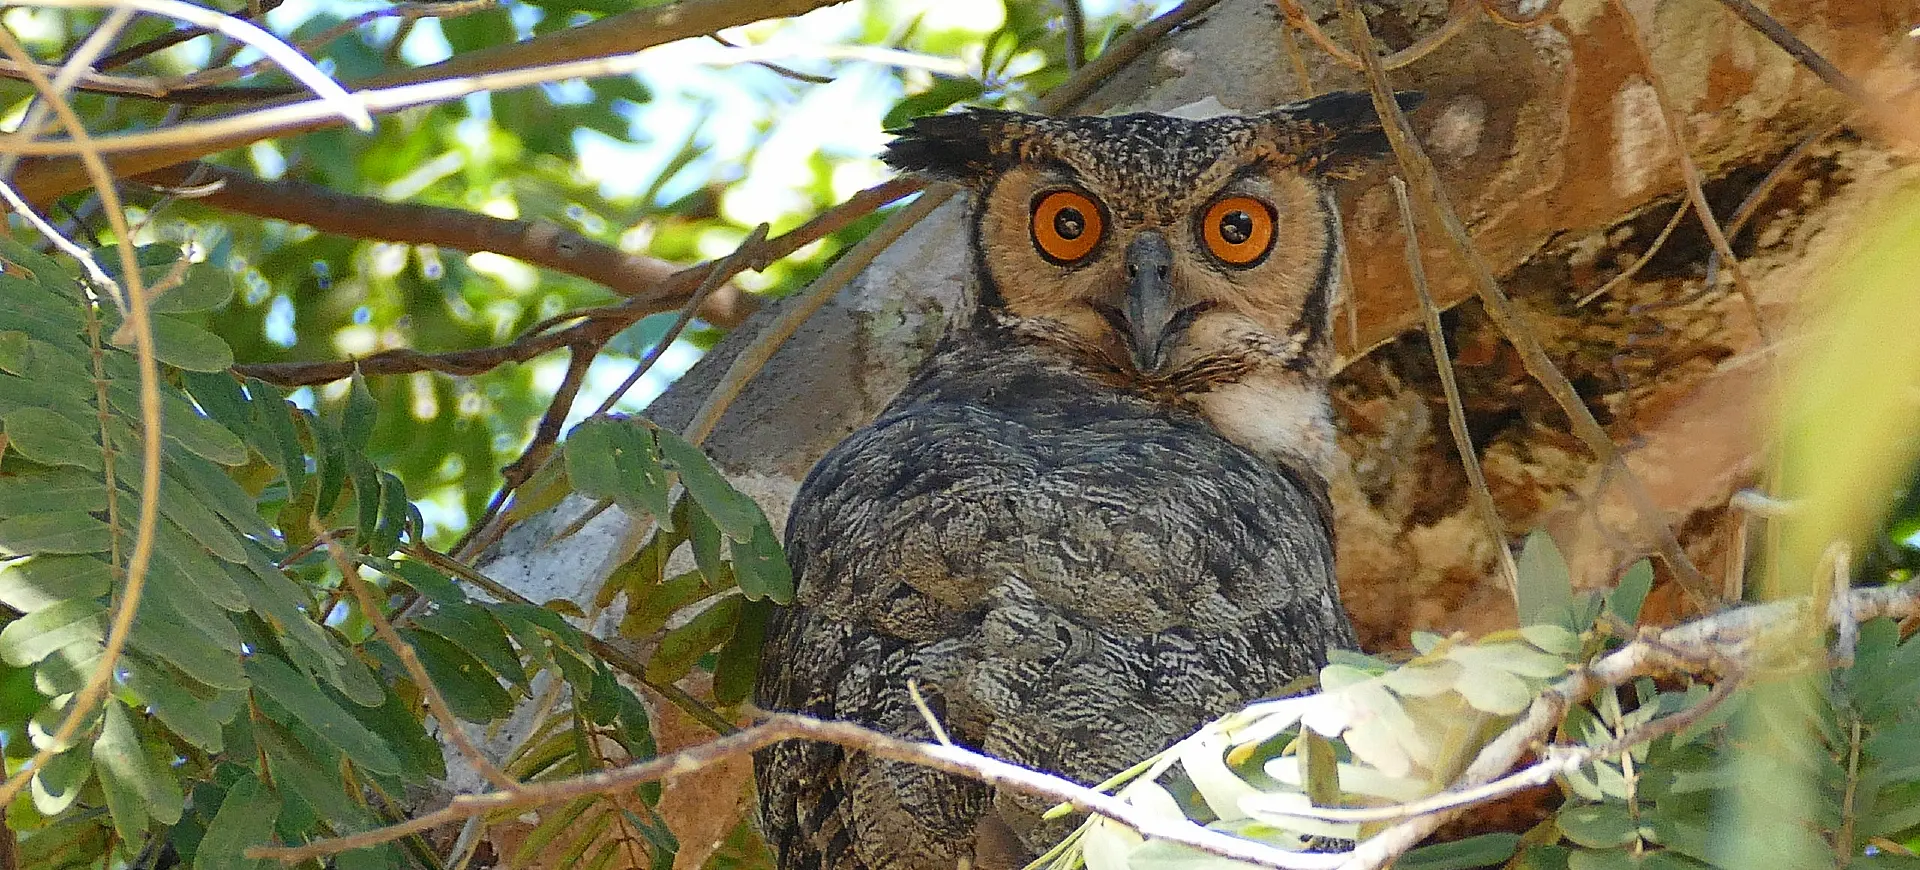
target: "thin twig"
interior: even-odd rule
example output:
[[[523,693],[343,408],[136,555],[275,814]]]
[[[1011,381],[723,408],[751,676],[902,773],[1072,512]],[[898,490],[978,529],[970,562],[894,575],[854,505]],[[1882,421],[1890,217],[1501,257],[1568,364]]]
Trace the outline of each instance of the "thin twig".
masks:
[[[522,786],[505,773],[474,744],[459,720],[452,713],[444,697],[419,660],[411,644],[399,636],[351,559],[330,536],[328,530],[318,517],[309,517],[310,529],[321,542],[357,601],[362,613],[379,637],[397,657],[410,678],[415,682],[428,709],[440,722],[442,731],[475,769],[497,787],[511,793],[519,790]]]
[[[7,27],[0,26],[0,52],[26,67],[29,80],[81,150],[80,158],[100,197],[107,217],[114,227],[121,268],[126,281],[127,320],[123,328],[131,333],[136,359],[140,412],[141,474],[135,538],[100,659],[53,734],[18,772],[0,785],[0,806],[6,806],[56,752],[64,750],[105,695],[128,639],[152,562],[157,522],[161,467],[162,418],[158,368],[146,289],[140,275],[132,239],[114,181],[100,153],[93,146],[84,125],[56,87],[32,63],[32,57]]]
[[[1086,27],[1085,14],[1080,0],[1060,0],[1063,16],[1064,39],[1066,54],[1066,66],[1069,72],[1077,71],[1086,61]]]
[[[214,32],[204,27],[188,26],[147,40],[102,58],[95,68],[105,71],[118,68],[181,43]],[[262,2],[248,4],[249,8],[232,13],[234,17],[246,20],[257,20],[260,15],[278,8],[284,0],[262,0]]]
[[[1466,420],[1462,398],[1446,343],[1440,314],[1428,287],[1413,210],[1404,181],[1396,176],[1388,179],[1398,203],[1406,238],[1406,257],[1412,282],[1424,317],[1429,346],[1441,381],[1449,413],[1449,425],[1462,466],[1469,479],[1469,496],[1489,534],[1497,565],[1518,607],[1519,600],[1518,575],[1508,542],[1507,532],[1490,492]]]
[[[1689,210],[1687,207],[1676,207],[1675,211],[1663,228],[1643,254],[1622,271],[1598,288],[1579,299],[1575,304],[1574,308],[1581,308],[1606,295],[1629,280],[1649,263],[1683,221]],[[1712,282],[1710,277],[1706,283],[1711,286]]]
[[[1684,121],[1674,107],[1641,32],[1637,17],[1627,8],[1622,0],[1606,0],[1616,16],[1621,18],[1622,27],[1642,66],[1644,77],[1653,91],[1658,109],[1673,143],[1689,199],[1716,253],[1724,262],[1735,287],[1745,303],[1763,347],[1773,346],[1770,335],[1756,296],[1705,196],[1703,176],[1691,156],[1691,144],[1683,126]]]
[[[736,357],[686,428],[684,438],[698,445],[711,433],[726,409],[787,339],[846,284],[859,274],[878,254],[952,195],[951,187],[924,191],[916,201],[892,216],[838,259],[754,338],[753,342]]]
[[[879,758],[910,763],[987,783],[1009,792],[1069,802],[1082,810],[1098,813],[1144,835],[1187,845],[1207,853],[1270,867],[1297,870],[1327,870],[1338,856],[1298,854],[1214,831],[1184,819],[1170,819],[1056,776],[1025,768],[959,747],[906,741],[849,723],[825,721],[791,714],[775,714],[754,727],[675,753],[625,767],[548,782],[524,784],[518,791],[456,796],[447,807],[400,824],[349,836],[311,842],[297,847],[251,847],[246,857],[292,863],[391,841],[407,835],[476,816],[511,809],[526,809],[592,795],[619,793],[640,784],[690,772],[788,740],[803,739],[845,746]]]
[[[1845,120],[1828,125],[1805,136],[1789,150],[1749,192],[1727,222],[1725,232],[1729,238],[1737,237],[1770,193],[1814,146],[1845,126]],[[1718,249],[1710,253],[1703,282],[1707,286],[1714,285],[1719,265]]]
[[[1452,0],[1448,17],[1441,27],[1381,61],[1388,70],[1398,69],[1418,61],[1450,40],[1472,22],[1475,12],[1480,9],[1473,0]],[[1278,0],[1278,5],[1288,24],[1304,33],[1332,59],[1338,64],[1352,70],[1360,70],[1364,66],[1361,59],[1331,39],[1299,4],[1299,0]]]
[[[1434,168],[1396,102],[1377,53],[1369,49],[1363,53],[1373,100],[1396,159],[1425,206],[1440,222],[1458,257],[1467,265],[1484,308],[1519,353],[1528,372],[1549,393],[1569,419],[1575,433],[1603,466],[1618,465],[1624,486],[1646,529],[1653,535],[1663,557],[1696,605],[1704,608],[1713,592],[1686,554],[1643,485],[1625,464],[1616,446],[1535,335],[1524,323],[1520,311],[1504,292],[1472,242],[1470,234],[1439,182]],[[1360,45],[1372,46],[1373,40],[1365,20],[1350,0],[1341,0],[1342,13],[1352,38]]]
[[[859,61],[897,66],[923,67],[933,64],[942,72],[964,73],[963,65],[943,66],[924,56],[860,46],[826,46],[803,50],[779,46],[728,48],[716,46],[709,50],[688,50],[669,57],[645,53],[582,60],[389,87],[364,89],[352,95],[353,109],[361,115],[391,112],[452,101],[478,93],[518,89],[572,79],[625,75],[662,64],[682,68],[690,64],[724,66],[794,58]],[[341,109],[332,99],[317,99],[245,111],[207,120],[177,124],[165,129],[149,130],[94,137],[101,153],[120,153],[251,141],[271,135],[301,132],[327,126]],[[0,149],[31,156],[70,156],[77,148],[71,140],[29,140],[17,134],[0,134]],[[60,3],[111,4],[122,0],[47,0]],[[141,3],[187,5],[178,0],[137,0]]]
[[[740,253],[764,243],[770,226],[764,222],[756,227],[734,252],[720,261],[693,293],[664,334],[635,366],[633,370],[602,402],[590,416],[599,417],[608,413],[640,379],[645,376],[692,321],[695,314],[708,296],[748,265]]]
[[[215,31],[256,49],[314,92],[330,113],[345,119],[361,131],[372,131],[372,120],[367,109],[304,56],[270,33],[243,19],[178,0],[36,0],[36,5],[58,8],[79,8],[132,9],[172,18]],[[17,64],[30,64],[31,60],[15,58]]]
[[[530,333],[507,345],[431,354],[409,349],[391,349],[356,360],[240,365],[234,371],[283,386],[313,385],[350,377],[357,366],[364,375],[394,374],[429,371],[461,375],[477,374],[510,362],[522,362],[554,350],[590,340],[605,340],[648,315],[679,307],[720,262],[714,259],[682,270],[658,281],[650,292],[636,294],[623,303],[566,315],[584,322],[560,331]],[[919,190],[922,182],[912,179],[893,179],[863,191],[802,225],[743,254],[748,268],[758,270],[848,226],[883,205]]]

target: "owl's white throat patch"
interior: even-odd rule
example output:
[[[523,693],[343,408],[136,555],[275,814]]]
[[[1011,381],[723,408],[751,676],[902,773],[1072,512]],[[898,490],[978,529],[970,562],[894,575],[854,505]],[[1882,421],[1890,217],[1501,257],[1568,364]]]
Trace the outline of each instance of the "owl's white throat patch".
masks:
[[[1256,375],[1237,382],[1219,385],[1208,391],[1191,397],[1202,413],[1225,438],[1268,461],[1300,467],[1316,472],[1324,479],[1331,478],[1337,450],[1329,400],[1323,388],[1305,384],[1297,374]]]

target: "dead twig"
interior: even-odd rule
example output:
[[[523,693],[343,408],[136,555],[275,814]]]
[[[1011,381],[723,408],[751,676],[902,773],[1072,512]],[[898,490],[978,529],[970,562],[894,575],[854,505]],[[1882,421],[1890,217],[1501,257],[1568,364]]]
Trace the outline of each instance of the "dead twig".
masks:
[[[1406,261],[1423,316],[1429,345],[1442,385],[1449,413],[1449,427],[1463,468],[1470,482],[1469,496],[1489,534],[1497,565],[1517,605],[1519,600],[1518,575],[1509,545],[1507,532],[1490,492],[1466,421],[1463,402],[1445,339],[1441,316],[1427,285],[1413,209],[1404,182],[1396,176],[1390,182],[1398,204],[1406,238]]]
[[[451,710],[437,686],[427,673],[410,644],[398,635],[352,560],[343,552],[317,517],[309,517],[310,529],[320,540],[376,634],[396,656],[421,693],[422,699],[433,716],[440,721],[442,731],[475,769],[498,788],[510,793],[519,791],[522,786],[504,772],[475,745]]]
[[[1450,40],[1472,22],[1474,13],[1480,8],[1474,0],[1452,0],[1448,17],[1441,27],[1381,61],[1388,70],[1398,69],[1418,61]],[[1363,69],[1363,60],[1331,39],[1299,4],[1299,0],[1276,0],[1288,24],[1302,32],[1339,65],[1355,70]]]

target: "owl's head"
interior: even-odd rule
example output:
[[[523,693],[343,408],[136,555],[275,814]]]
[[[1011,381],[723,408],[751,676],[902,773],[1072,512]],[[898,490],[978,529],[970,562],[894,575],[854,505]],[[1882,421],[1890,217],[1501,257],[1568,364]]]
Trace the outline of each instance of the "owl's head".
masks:
[[[1337,215],[1325,191],[1327,179],[1351,175],[1388,147],[1368,95],[1331,93],[1256,115],[1191,120],[1152,114],[1060,119],[981,109],[917,119],[889,145],[884,159],[892,166],[970,188],[982,315],[1111,373],[1115,378],[1177,395],[1204,393],[1225,384],[1284,371],[1323,376],[1330,356],[1330,310],[1337,266]]]

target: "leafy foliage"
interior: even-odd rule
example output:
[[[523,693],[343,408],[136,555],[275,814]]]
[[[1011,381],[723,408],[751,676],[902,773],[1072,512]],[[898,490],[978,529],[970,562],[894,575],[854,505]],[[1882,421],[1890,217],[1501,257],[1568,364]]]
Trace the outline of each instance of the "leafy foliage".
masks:
[[[648,711],[558,612],[521,602],[472,600],[421,544],[421,520],[398,476],[377,469],[365,454],[379,409],[358,377],[338,416],[298,408],[271,385],[178,366],[225,355],[225,343],[186,318],[158,334],[168,379],[162,386],[164,449],[156,544],[127,650],[116,665],[111,697],[70,746],[51,746],[56,723],[99,661],[111,611],[124,605],[121,573],[138,511],[140,431],[132,354],[104,342],[122,322],[50,259],[2,241],[7,268],[0,300],[0,340],[9,350],[0,380],[0,416],[8,450],[0,459],[0,605],[0,682],[8,698],[0,725],[8,758],[16,764],[38,749],[56,749],[6,815],[33,867],[93,866],[105,849],[132,856],[161,844],[202,867],[238,862],[242,848],[275,840],[294,842],[363,829],[392,818],[391,796],[446,776],[441,750],[422,717],[419,686],[351,604],[313,526],[329,527],[338,547],[350,537],[356,568],[378,578],[403,635],[459,719],[482,725],[502,721],[547,673],[574,693],[569,751],[610,741],[621,753],[549,754],[535,775],[653,755]],[[792,588],[764,517],[691,447],[674,439],[660,474],[695,479],[681,523],[715,525],[703,507],[717,504],[734,557],[715,569],[746,578],[762,596],[786,596]],[[152,247],[142,257],[179,276],[155,301],[155,309],[180,318],[219,304],[226,277]],[[404,866],[402,850],[382,845],[355,857],[356,867]],[[608,447],[586,440],[569,451],[578,463],[613,459]],[[657,793],[625,812],[648,813]]]

